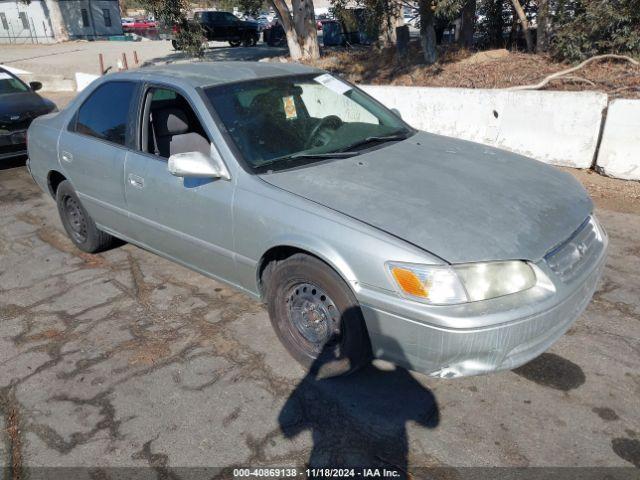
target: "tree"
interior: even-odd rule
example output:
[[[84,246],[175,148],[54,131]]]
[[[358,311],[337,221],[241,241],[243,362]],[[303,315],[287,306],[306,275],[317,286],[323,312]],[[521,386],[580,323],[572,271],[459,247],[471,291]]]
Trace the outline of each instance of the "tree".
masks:
[[[537,41],[536,52],[541,53],[546,52],[549,48],[551,28],[550,21],[550,0],[537,0],[537,15],[536,19],[537,23]]]
[[[425,61],[429,65],[434,64],[437,60],[437,56],[435,22],[435,6],[431,0],[419,0],[420,24],[420,37],[421,45]]]
[[[514,10],[517,16],[523,31],[525,38],[528,53],[533,51],[533,41],[530,29],[529,22],[527,18],[524,10],[519,0],[511,0],[513,5]]]
[[[239,0],[238,5],[240,9],[243,13],[247,13],[253,16],[257,15],[262,9],[264,3],[263,0]]]
[[[463,4],[467,0],[419,0],[420,36],[422,48],[426,64],[432,64],[436,62],[438,56],[437,47],[438,37],[436,33],[436,20],[440,25],[441,34],[452,20],[459,15]]]
[[[278,13],[282,23],[286,36],[291,58],[296,61],[303,60],[317,59],[321,56],[317,37],[317,27],[315,19],[313,0],[292,0],[292,9],[290,10],[285,0],[270,0],[270,2]]]
[[[476,18],[476,0],[466,0],[462,8],[461,20],[460,35],[458,41],[461,46],[467,48],[471,48],[473,45],[475,28]]]
[[[561,60],[579,61],[595,55],[610,53],[623,54],[640,57],[640,0],[570,0],[561,1],[553,20],[554,32],[550,50],[554,57]]]
[[[141,2],[149,12],[151,12],[159,22],[170,27],[175,26],[179,26],[175,39],[180,48],[189,55],[201,58],[204,54],[204,33],[199,23],[187,21],[187,13],[191,7],[189,0],[141,0]]]
[[[505,7],[505,0],[479,0],[478,7],[478,29],[483,38],[482,47],[487,48],[505,48],[503,36],[504,28],[507,20],[511,18],[511,13]],[[506,0],[509,8],[513,8],[510,0]]]

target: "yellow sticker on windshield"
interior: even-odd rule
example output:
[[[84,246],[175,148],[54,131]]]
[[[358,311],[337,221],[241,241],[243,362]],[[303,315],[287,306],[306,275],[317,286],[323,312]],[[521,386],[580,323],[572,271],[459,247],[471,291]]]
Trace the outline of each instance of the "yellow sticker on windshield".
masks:
[[[285,115],[287,120],[296,119],[297,117],[297,113],[294,96],[288,96],[283,98],[284,109]]]

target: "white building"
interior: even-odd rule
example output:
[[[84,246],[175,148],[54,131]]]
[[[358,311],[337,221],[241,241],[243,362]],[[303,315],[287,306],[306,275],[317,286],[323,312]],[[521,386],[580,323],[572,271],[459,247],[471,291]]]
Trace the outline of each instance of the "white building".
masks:
[[[28,3],[21,0],[0,0],[0,43],[51,43],[71,39],[93,39],[102,38],[114,35],[122,35],[122,30],[118,0],[32,0]]]

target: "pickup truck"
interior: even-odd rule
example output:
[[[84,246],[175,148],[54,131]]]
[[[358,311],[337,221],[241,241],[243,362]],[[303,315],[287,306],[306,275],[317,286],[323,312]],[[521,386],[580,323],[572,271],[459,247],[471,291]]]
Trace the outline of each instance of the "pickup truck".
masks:
[[[204,30],[207,41],[227,41],[233,48],[241,45],[248,46],[253,46],[257,44],[260,36],[259,25],[257,22],[245,21],[238,19],[232,12],[212,11],[195,12],[194,21],[200,24]],[[174,48],[179,49],[175,42],[174,40],[173,44]]]

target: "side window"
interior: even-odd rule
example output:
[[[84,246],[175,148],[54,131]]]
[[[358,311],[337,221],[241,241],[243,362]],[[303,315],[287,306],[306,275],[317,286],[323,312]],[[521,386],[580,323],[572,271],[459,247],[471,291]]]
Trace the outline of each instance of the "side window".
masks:
[[[187,100],[173,89],[154,87],[147,92],[142,127],[142,139],[141,143],[143,151],[165,159],[174,154],[198,151],[208,155],[211,148],[209,139],[196,114]]]
[[[129,111],[133,103],[137,85],[133,82],[114,82],[104,84],[96,89],[83,104],[78,111],[75,127],[76,132],[112,142],[121,145],[125,145]]]
[[[105,27],[111,27],[112,25],[110,11],[109,9],[102,9]]]
[[[86,28],[87,27],[89,27],[89,21],[88,10],[84,8],[81,9],[82,22],[82,26]]]
[[[224,16],[224,20],[228,23],[236,23],[238,20],[238,18],[234,15],[230,13],[226,13]]]

